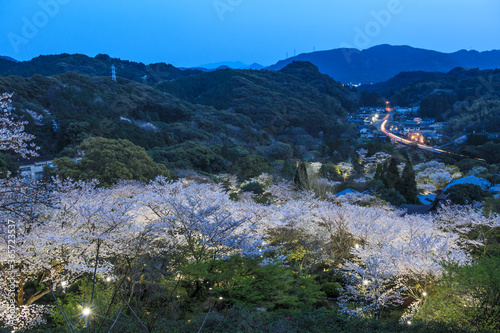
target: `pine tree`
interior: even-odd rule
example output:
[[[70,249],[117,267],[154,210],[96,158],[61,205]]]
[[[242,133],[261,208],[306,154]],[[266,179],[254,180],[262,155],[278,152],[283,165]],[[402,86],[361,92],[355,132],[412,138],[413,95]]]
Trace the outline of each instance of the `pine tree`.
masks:
[[[397,188],[399,192],[403,195],[408,203],[417,204],[419,201],[417,196],[418,194],[417,184],[415,178],[415,173],[412,166],[410,162],[407,162],[403,171],[399,188]]]
[[[374,177],[375,180],[377,180],[381,181],[385,183],[384,180],[384,171],[382,165],[383,164],[379,164],[381,163],[377,164],[376,171]]]
[[[389,163],[389,165],[386,170],[384,174],[384,183],[387,189],[389,189],[396,188],[400,186],[401,179],[399,173],[397,161],[395,158],[392,158]]]
[[[295,187],[300,190],[309,190],[309,178],[307,172],[307,168],[305,162],[300,162],[300,163],[295,174],[294,181]]]
[[[291,160],[285,160],[285,161],[281,170],[281,174],[287,178],[290,179],[294,174],[294,169],[292,163],[289,161]]]

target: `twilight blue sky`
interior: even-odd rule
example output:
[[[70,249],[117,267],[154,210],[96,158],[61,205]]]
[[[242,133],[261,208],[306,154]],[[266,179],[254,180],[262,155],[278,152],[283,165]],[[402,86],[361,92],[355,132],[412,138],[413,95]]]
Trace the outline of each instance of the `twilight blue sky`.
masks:
[[[102,52],[123,59],[147,63],[164,62],[180,67],[191,66],[223,61],[241,61],[248,64],[255,62],[269,65],[295,52],[300,53],[344,47],[365,48],[381,44],[405,45],[448,52],[464,49],[488,50],[500,48],[500,0],[242,0],[0,0],[0,54],[20,60],[28,60],[41,54],[80,53],[92,56]]]

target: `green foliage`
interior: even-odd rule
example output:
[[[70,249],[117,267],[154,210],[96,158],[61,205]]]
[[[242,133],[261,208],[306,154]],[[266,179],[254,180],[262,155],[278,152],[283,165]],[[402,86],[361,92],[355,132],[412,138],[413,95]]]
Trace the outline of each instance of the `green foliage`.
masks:
[[[400,186],[401,179],[399,173],[397,160],[395,158],[391,158],[391,159],[387,168],[384,173],[384,177],[383,180],[386,187],[386,188],[390,189],[399,188]]]
[[[2,60],[0,64],[0,74],[4,76],[13,75],[28,77],[38,74],[48,76],[56,75],[70,71],[91,76],[109,76],[111,64],[116,66],[119,80],[125,78],[142,82],[143,78],[146,74],[148,82],[155,82],[174,79],[191,75],[197,74],[201,71],[195,70],[180,70],[171,65],[161,63],[146,65],[111,57],[104,54],[98,54],[93,58],[79,54],[64,54],[55,55],[47,55],[36,57],[30,61],[14,63],[9,61]]]
[[[283,332],[290,333],[302,333],[306,332],[317,333],[331,332],[342,333],[362,332],[379,333],[401,333],[406,332],[425,333],[491,333],[495,331],[484,328],[480,328],[473,330],[451,323],[427,320],[413,320],[411,325],[392,320],[383,321],[345,316],[332,309],[322,308],[305,311],[299,310],[258,311],[254,308],[237,305],[231,305],[221,301],[210,311],[201,311],[194,314],[188,320],[170,319],[166,316],[159,321],[155,331],[160,332],[187,333],[198,332],[209,333],[213,332],[226,333],[260,332],[271,333]],[[134,318],[122,314],[117,323],[121,333],[135,333],[145,330]],[[47,333],[62,333],[66,330],[42,328],[32,331]]]
[[[456,101],[456,97],[454,95],[444,94],[433,94],[428,96],[422,100],[421,105],[420,114],[425,117],[438,118],[439,120],[443,120],[443,113],[450,112],[452,109],[453,105]]]
[[[65,293],[67,294],[58,295],[57,299],[59,304],[66,314],[70,318],[74,320],[80,316],[82,311],[81,300],[81,296],[75,293]],[[63,315],[59,310],[60,309],[55,308],[50,315],[51,319],[56,326],[66,327],[66,323],[65,319]],[[83,324],[81,320],[77,325],[78,326],[83,327],[84,323]]]
[[[292,158],[293,156],[293,149],[291,145],[280,142],[275,142],[267,148],[267,156],[272,160],[287,160]]]
[[[90,123],[87,121],[75,121],[68,124],[64,129],[61,135],[61,140],[60,145],[65,146],[72,144],[77,144],[89,137],[90,129]]]
[[[370,190],[379,194],[380,198],[392,204],[397,207],[403,204],[410,203],[414,203],[418,202],[416,197],[417,193],[414,171],[411,165],[407,164],[403,172],[403,177],[400,177],[398,167],[397,159],[392,157],[386,168],[383,168],[381,164],[378,164],[376,170],[374,178],[367,186]]]
[[[333,282],[327,282],[321,285],[321,291],[325,292],[326,296],[331,299],[336,299],[340,294],[340,289],[342,288],[340,284]]]
[[[70,319],[72,324],[79,328],[83,329],[84,325],[84,320],[82,316],[82,309],[89,307],[90,300],[92,295],[92,278],[88,276],[79,280],[68,288],[66,292],[56,295],[59,305]],[[120,306],[115,295],[115,290],[116,286],[111,282],[107,282],[98,277],[95,286],[93,304],[92,308],[97,309],[100,311],[105,311],[109,310],[108,316],[114,316],[119,312]],[[66,326],[65,319],[56,306],[53,310],[50,316],[55,325],[60,326]],[[106,313],[102,312],[97,314],[102,316]]]
[[[354,109],[353,94],[337,82],[322,74],[311,63],[302,62],[289,65],[278,72],[268,71],[253,72],[238,70],[218,70],[178,80],[161,83],[158,88],[190,102],[207,105],[220,109],[231,109],[251,119],[254,123],[256,128],[263,128],[269,135],[275,135],[289,127],[302,127],[311,135],[317,135],[321,130],[325,133],[331,132],[338,123],[338,115],[345,115],[347,110]],[[336,127],[335,132],[345,132],[344,128]]]
[[[488,197],[490,198],[486,198],[485,201],[483,208],[485,213],[488,214],[491,212],[494,212],[500,214],[500,197],[495,198],[493,197]]]
[[[185,278],[181,285],[190,298],[202,300],[211,297],[222,297],[226,302],[251,306],[264,307],[268,309],[311,309],[315,303],[324,299],[324,293],[320,290],[321,286],[316,282],[312,276],[297,276],[288,268],[278,263],[262,264],[262,258],[253,259],[235,255],[225,260],[209,260],[201,262],[190,262],[182,268],[182,274]]]
[[[403,204],[407,203],[405,197],[395,189],[393,187],[392,189],[384,190],[381,191],[381,199],[382,199],[392,204],[397,207]]]
[[[295,279],[292,272],[284,267],[276,264],[261,266],[255,265],[250,272],[240,272],[241,265],[233,265],[229,267],[225,267],[226,271],[233,271],[233,279],[229,280],[225,285],[215,289],[230,299],[244,304],[264,307],[270,309],[291,309],[295,308],[310,309],[315,302],[322,299],[322,294],[319,290],[320,286],[310,277],[299,278]]]
[[[305,162],[300,162],[296,171],[294,178],[294,184],[297,190],[309,190],[310,188],[310,184],[309,177],[307,171],[307,167]]]
[[[446,193],[450,194],[450,200],[454,203],[460,205],[466,205],[471,204],[476,201],[479,202],[483,202],[486,197],[490,197],[492,195],[488,191],[484,191],[480,186],[472,184],[459,184],[452,186],[446,190]]]
[[[486,163],[479,161],[475,159],[465,158],[466,159],[462,159],[455,164],[459,167],[459,168],[461,172],[466,174],[468,172],[472,169],[477,166],[481,166],[485,167],[486,165]]]
[[[397,189],[400,193],[405,199],[406,203],[413,204],[419,204],[418,196],[417,198],[418,193],[417,184],[415,178],[415,173],[411,164],[411,163],[407,162],[404,169],[402,173],[401,180]]]
[[[268,159],[264,157],[256,155],[250,155],[240,159],[235,163],[234,168],[237,174],[247,178],[253,178],[258,176],[263,173],[268,173],[272,171],[271,165]]]
[[[336,164],[324,163],[321,167],[319,171],[319,174],[324,178],[331,180],[340,180],[341,178],[341,173],[338,166]]]
[[[292,178],[294,174],[294,168],[290,160],[285,160],[281,169],[281,175],[288,179]]]
[[[243,186],[242,186],[241,190],[245,192],[252,192],[257,195],[264,193],[264,190],[262,186],[259,182],[255,181],[247,183]]]
[[[493,164],[494,163],[500,163],[500,143],[489,141],[482,145],[478,146],[473,146],[471,145],[462,147],[461,153],[475,158],[479,158],[483,159],[489,163]]]
[[[333,264],[340,264],[346,257],[344,251],[350,252],[349,248],[343,242],[350,242],[350,235],[340,235],[337,240],[335,235],[331,235],[331,242],[326,246],[322,245],[313,237],[300,228],[273,228],[268,231],[270,244],[279,248],[277,251],[278,254],[286,257],[289,267],[295,271],[305,275],[314,274],[318,274],[322,272],[323,262],[319,260],[318,253],[327,253],[333,260]]]
[[[487,256],[479,259],[471,265],[460,266],[450,262],[446,267],[446,272],[439,286],[437,294],[431,295],[423,305],[417,317],[426,320],[433,320],[473,329],[482,329],[500,330],[500,257],[491,257]]]
[[[204,145],[194,141],[187,141],[170,147],[160,148],[158,147],[148,151],[148,154],[152,157],[155,162],[163,164],[169,168],[194,170],[210,172],[219,172],[223,167],[222,157],[215,154],[212,149]]]
[[[384,182],[384,172],[382,164],[378,163],[380,164],[377,164],[376,171],[374,176],[374,180],[382,182]]]
[[[27,131],[37,136],[36,143],[41,147],[40,154],[56,156],[75,147],[89,137],[101,137],[109,139],[125,139],[152,152],[158,150],[157,154],[171,168],[189,168],[209,172],[231,172],[234,164],[254,152],[272,160],[286,160],[296,156],[310,158],[310,151],[318,151],[322,140],[335,141],[343,135],[345,139],[355,134],[345,123],[345,114],[355,109],[355,96],[351,91],[329,77],[320,73],[314,65],[302,62],[290,65],[280,71],[223,70],[206,73],[195,71],[181,71],[170,65],[156,64],[147,66],[102,56],[94,58],[65,54],[57,56],[40,57],[28,62],[12,63],[0,68],[0,73],[21,75],[0,78],[0,88],[4,91],[15,91],[14,112],[28,120]],[[211,149],[216,155],[214,159],[210,152],[196,152],[205,155],[199,160],[180,159],[162,151],[170,147],[185,149],[176,145],[194,141]],[[345,157],[352,153],[349,141],[343,140],[337,156]],[[113,82],[109,77],[109,68],[113,62],[117,66],[118,82]],[[219,151],[207,143],[226,146]],[[33,110],[33,116],[24,110]],[[180,155],[189,159],[189,153]],[[35,70],[42,75],[33,75]]]
[[[450,132],[463,131],[465,127],[467,132],[481,132],[483,131],[497,133],[500,125],[500,118],[497,111],[500,107],[500,90],[497,85],[490,93],[475,95],[472,101],[468,100],[466,102],[458,104],[455,110],[455,115],[452,120],[450,120],[447,130]],[[484,77],[479,80],[499,80],[500,75],[496,74],[486,79]]]
[[[19,171],[19,167],[17,163],[13,160],[12,156],[8,154],[0,153],[0,178],[6,178],[9,174],[13,176],[17,175]]]
[[[233,162],[235,162],[249,155],[251,155],[250,154],[246,148],[239,146],[233,146],[227,149],[227,151],[228,157],[224,157]]]
[[[80,162],[74,162],[68,158],[54,159],[55,172],[60,176],[65,178],[69,177],[76,180],[98,179],[102,186],[110,186],[120,179],[131,180],[131,179],[146,182],[160,175],[169,176],[168,170],[163,165],[155,163],[142,147],[137,146],[126,140],[117,140],[95,137],[84,140],[82,144],[77,147],[77,150],[85,153]]]
[[[64,157],[53,160],[53,169],[55,174],[64,179],[70,178],[71,179],[78,180],[82,176],[82,172],[79,165],[70,158],[68,157]]]

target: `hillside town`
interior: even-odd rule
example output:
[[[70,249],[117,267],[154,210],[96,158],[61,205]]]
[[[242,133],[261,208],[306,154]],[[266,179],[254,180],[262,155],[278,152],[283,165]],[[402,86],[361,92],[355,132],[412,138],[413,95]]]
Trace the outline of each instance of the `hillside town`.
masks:
[[[430,118],[420,118],[419,113],[420,107],[407,107],[395,106],[394,108],[384,107],[360,107],[358,113],[349,115],[347,123],[354,124],[361,142],[370,140],[383,141],[387,140],[387,137],[380,133],[377,127],[378,124],[386,114],[391,113],[387,127],[390,132],[396,135],[415,142],[432,146],[438,145],[443,143],[445,122],[436,122]]]

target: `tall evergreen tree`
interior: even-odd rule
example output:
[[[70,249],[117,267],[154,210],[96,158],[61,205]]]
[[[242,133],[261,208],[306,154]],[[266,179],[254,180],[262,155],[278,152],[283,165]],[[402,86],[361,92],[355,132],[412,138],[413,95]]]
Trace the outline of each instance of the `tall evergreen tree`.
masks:
[[[384,183],[387,189],[389,189],[396,188],[400,186],[401,179],[399,173],[397,160],[393,157],[390,161],[388,166],[384,174]]]
[[[300,162],[298,166],[297,170],[295,174],[294,181],[295,187],[300,190],[309,190],[309,176],[308,178],[306,163],[304,162]]]
[[[407,203],[416,204],[420,203],[417,196],[418,194],[417,184],[415,178],[415,173],[412,166],[410,162],[407,162],[404,169],[402,173],[400,185],[397,189],[405,198]]]
[[[377,164],[376,171],[374,177],[375,180],[378,180],[384,182],[385,185],[384,178],[384,172],[382,164],[378,163],[380,164]]]
[[[289,159],[285,160],[285,161],[281,170],[281,174],[287,178],[288,179],[292,178],[293,175],[294,177],[294,168]]]

